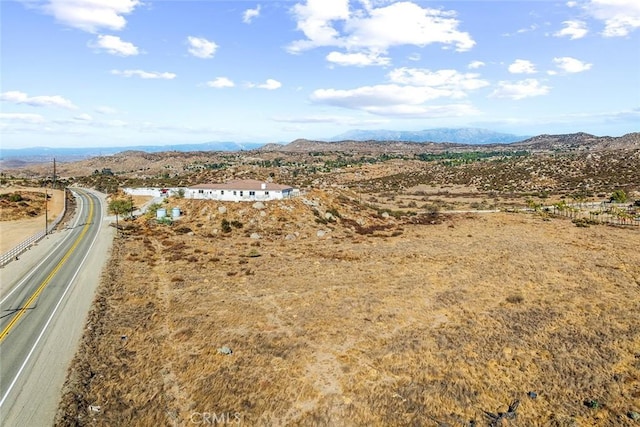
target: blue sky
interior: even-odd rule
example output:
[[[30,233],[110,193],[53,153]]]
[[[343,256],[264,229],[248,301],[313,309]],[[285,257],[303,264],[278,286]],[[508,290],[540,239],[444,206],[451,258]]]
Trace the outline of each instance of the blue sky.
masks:
[[[524,135],[582,132],[615,136],[640,130],[640,1],[634,0],[525,1],[436,1],[334,0],[276,1],[1,0],[0,5],[1,34],[0,119],[1,144],[3,148],[143,145],[216,141],[255,142],[288,142],[298,138],[323,139],[354,129],[419,130],[440,127],[479,127]]]

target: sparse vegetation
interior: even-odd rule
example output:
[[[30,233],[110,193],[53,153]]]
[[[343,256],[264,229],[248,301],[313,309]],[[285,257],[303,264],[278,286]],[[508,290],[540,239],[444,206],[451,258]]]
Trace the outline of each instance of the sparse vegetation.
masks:
[[[450,425],[603,426],[635,424],[640,396],[640,319],[636,301],[640,261],[637,245],[640,221],[637,207],[622,204],[640,198],[640,151],[634,144],[618,149],[590,149],[569,138],[560,146],[502,148],[401,148],[363,143],[361,151],[344,151],[335,143],[322,150],[233,153],[147,153],[109,157],[79,163],[86,173],[69,173],[79,185],[88,185],[114,193],[123,186],[184,187],[199,183],[252,177],[300,187],[303,197],[265,203],[262,207],[185,199],[174,193],[186,213],[168,227],[155,220],[156,208],[174,206],[170,203],[151,206],[147,217],[133,220],[125,238],[117,241],[66,388],[57,423],[63,425],[188,425],[193,411],[240,413],[244,425]],[[101,405],[101,413],[87,413],[88,405]]]
[[[157,210],[163,207],[164,206],[160,203],[153,203],[147,207],[146,213],[146,217],[149,218],[155,218],[157,214]]]
[[[536,215],[497,214],[484,217],[442,214],[380,217],[377,211],[316,192],[306,196],[315,206],[293,200],[268,204],[269,215],[233,205],[221,216],[231,230],[234,219],[260,229],[262,238],[254,242],[245,233],[208,237],[206,215],[217,210],[212,202],[183,201],[188,212],[205,212],[182,218],[180,226],[194,230],[192,236],[142,220],[139,234],[119,243],[118,253],[141,254],[124,261],[113,258],[90,320],[90,328],[75,362],[74,381],[68,383],[58,423],[76,420],[82,424],[119,425],[141,422],[163,425],[188,424],[190,413],[212,407],[239,413],[247,425],[411,425],[436,420],[453,425],[474,420],[478,424],[516,421],[523,425],[584,425],[605,426],[628,420],[640,391],[637,361],[640,351],[633,343],[640,342],[640,319],[634,307],[640,260],[628,235],[640,231],[613,228],[603,234],[594,228],[577,229],[567,220],[544,221]],[[333,208],[341,215],[327,236],[317,237],[314,208],[321,214]],[[90,417],[83,409],[90,404],[102,404],[103,411]],[[288,239],[279,230],[296,231],[300,237]],[[216,349],[231,348],[233,356],[223,356]],[[126,347],[117,337],[128,335]],[[180,264],[191,267],[178,273]]]
[[[618,189],[613,192],[610,198],[611,203],[612,202],[619,203],[626,203],[627,201],[627,196],[624,190]]]
[[[44,214],[45,206],[45,195],[44,190],[40,194],[32,191],[19,191],[0,193],[0,221],[15,220],[35,217]]]
[[[131,199],[125,198],[115,198],[110,200],[108,204],[108,208],[109,212],[114,214],[117,216],[121,216],[128,215],[130,216],[134,209],[133,202]]]

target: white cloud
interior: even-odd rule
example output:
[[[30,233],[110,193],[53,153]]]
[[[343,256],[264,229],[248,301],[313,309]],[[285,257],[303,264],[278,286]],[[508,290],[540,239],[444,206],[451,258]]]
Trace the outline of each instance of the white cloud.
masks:
[[[472,61],[472,62],[468,64],[468,68],[471,69],[477,69],[482,67],[486,65],[484,62],[476,60],[477,61]]]
[[[345,22],[349,17],[349,0],[308,0],[305,5],[300,3],[295,5],[292,10],[297,20],[297,29],[304,33],[307,39],[294,42],[288,49],[292,52],[298,52],[320,46],[339,46],[343,44],[340,40],[340,34],[332,25],[332,21],[340,20]]]
[[[38,114],[22,113],[0,113],[0,120],[9,122],[36,123],[40,123],[44,122],[44,117]]]
[[[102,114],[114,114],[118,112],[116,109],[108,106],[99,106],[94,109],[94,110],[99,113]]]
[[[565,21],[562,23],[566,26],[554,34],[554,36],[559,37],[569,37],[571,40],[583,38],[588,32],[588,30],[586,27],[586,23],[582,21]]]
[[[135,76],[139,77],[143,79],[166,79],[168,80],[176,78],[176,73],[166,72],[159,72],[151,71],[151,72],[140,70],[111,70],[111,74],[118,75],[125,77],[131,77]]]
[[[457,116],[463,114],[475,114],[476,110],[469,103],[460,103],[440,105],[426,105],[431,101],[442,98],[459,99],[466,97],[468,92],[487,86],[489,83],[478,78],[478,74],[468,73],[460,73],[455,70],[445,70],[431,71],[427,69],[401,68],[392,71],[388,74],[389,84],[366,86],[346,90],[330,89],[320,89],[313,92],[310,99],[314,102],[352,109],[361,110],[374,114],[410,117]]]
[[[513,63],[509,65],[508,70],[510,73],[517,74],[533,74],[537,72],[534,65],[531,61],[527,60],[520,59],[516,59]]]
[[[365,52],[353,53],[344,53],[333,51],[328,54],[326,58],[329,62],[344,66],[360,66],[383,65],[390,65],[390,58],[386,57],[381,57],[377,54],[371,52],[363,53]]]
[[[283,85],[279,81],[272,79],[267,79],[265,83],[260,84],[250,83],[247,84],[247,87],[252,88],[257,88],[269,90],[274,90],[279,88]]]
[[[518,100],[530,97],[545,95],[549,93],[550,87],[542,85],[541,82],[536,79],[527,79],[515,82],[503,81],[498,82],[498,86],[492,93],[490,97]]]
[[[259,17],[260,13],[261,8],[259,4],[255,9],[247,9],[243,14],[243,22],[247,24],[250,24],[254,18]]]
[[[41,8],[47,13],[54,16],[57,21],[65,25],[85,31],[94,33],[103,28],[111,30],[120,30],[124,28],[126,24],[124,16],[131,13],[138,5],[143,4],[138,0],[50,0]]]
[[[187,39],[189,46],[188,50],[190,54],[196,57],[205,59],[213,57],[216,50],[217,50],[218,46],[215,42],[207,40],[205,38],[189,36]]]
[[[428,106],[424,105],[417,106],[403,105],[378,106],[369,110],[370,113],[388,116],[396,116],[406,118],[433,118],[456,117],[462,117],[476,115],[479,113],[472,105],[463,103],[461,104],[433,105]]]
[[[263,84],[256,86],[259,88],[270,90],[274,90],[279,88],[283,85],[279,81],[272,79],[267,79],[267,81]]]
[[[416,106],[433,99],[444,96],[443,92],[436,89],[422,87],[404,86],[396,84],[387,84],[385,85],[366,86],[348,90],[330,89],[321,89],[315,90],[312,94],[312,100],[321,103],[349,108],[360,109],[367,111],[386,105],[392,106],[407,105]]]
[[[295,41],[288,46],[289,53],[298,53],[318,47],[329,46],[343,48],[348,51],[339,59],[345,59],[344,66],[355,58],[357,54],[363,54],[362,58],[374,58],[385,54],[390,47],[404,45],[424,46],[437,43],[442,44],[447,48],[452,46],[459,51],[466,51],[472,48],[475,43],[469,34],[458,30],[459,21],[455,17],[455,12],[437,9],[423,8],[414,3],[406,1],[397,2],[380,7],[374,7],[373,2],[363,1],[358,4],[365,7],[356,10],[356,4],[352,4],[352,11],[348,0],[306,0],[308,2],[296,4],[292,10],[297,22],[297,28],[305,34],[305,39]],[[355,65],[362,65],[362,61],[353,61]],[[335,53],[331,58],[336,59]]]
[[[273,117],[270,119],[276,122],[303,124],[324,124],[329,123],[343,125],[353,126],[376,125],[388,122],[387,120],[381,119],[365,119],[346,116],[310,115],[312,116],[288,117]]]
[[[227,88],[234,87],[235,85],[233,81],[225,77],[217,77],[216,79],[207,82],[206,85],[213,88]]]
[[[538,25],[534,24],[533,24],[528,27],[519,29],[517,31],[518,34],[521,34],[534,31],[538,29]]]
[[[93,120],[93,117],[85,112],[74,117],[74,120],[79,121],[87,122]]]
[[[127,122],[122,120],[114,119],[115,120],[110,120],[102,123],[106,127],[120,128],[129,126],[129,122],[128,124]]]
[[[132,56],[140,54],[139,53],[138,49],[134,44],[121,40],[120,37],[111,35],[99,35],[96,41],[88,43],[90,47],[102,49],[106,50],[110,54],[122,56]]]
[[[478,78],[480,75],[473,73],[461,73],[452,69],[439,70],[434,72],[427,69],[403,68],[399,68],[390,72],[388,76],[391,82],[414,86],[430,87],[440,90],[446,91],[446,96],[456,98],[465,97],[467,91],[475,90],[490,85],[487,81]]]
[[[0,94],[0,101],[10,102],[16,104],[22,104],[39,107],[49,107],[47,106],[59,107],[69,109],[76,109],[77,107],[69,100],[57,95],[51,96],[38,96],[30,97],[25,93],[18,91],[9,91]]]
[[[475,44],[468,33],[457,31],[459,22],[453,12],[436,9],[422,8],[416,4],[409,2],[397,2],[385,7],[369,10],[369,16],[361,17],[357,15],[346,23],[348,34],[346,40],[348,46],[386,49],[391,46],[404,45],[414,45],[423,46],[435,43],[441,43],[447,45],[454,45],[458,51],[466,51],[472,48]]]
[[[640,2],[636,0],[590,0],[585,7],[586,11],[593,17],[604,22],[605,27],[601,34],[606,37],[617,37],[626,36],[630,33],[640,28]]]
[[[506,33],[502,34],[503,36],[510,37],[518,34],[522,34],[535,31],[539,28],[537,24],[533,24],[528,27],[521,28],[515,31],[515,33]]]
[[[586,63],[574,58],[570,57],[557,57],[553,59],[556,66],[566,73],[576,73],[585,71],[589,70],[592,66],[592,64]]]

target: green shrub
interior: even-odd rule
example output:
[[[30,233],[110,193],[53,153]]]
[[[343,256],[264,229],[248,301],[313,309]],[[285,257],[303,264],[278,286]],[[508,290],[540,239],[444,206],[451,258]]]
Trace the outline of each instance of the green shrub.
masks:
[[[327,209],[327,213],[330,213],[333,217],[337,218],[341,218],[341,216],[339,212],[338,212],[336,208],[329,208],[331,209]]]
[[[23,197],[18,193],[13,193],[9,195],[9,200],[12,202],[19,202],[23,200]]]
[[[626,203],[627,201],[627,196],[623,189],[619,189],[614,191],[610,197],[610,201],[612,202],[619,203]]]
[[[162,208],[162,204],[158,203],[153,203],[147,208],[146,215],[147,217],[151,218],[155,217],[158,209]]]
[[[247,255],[247,257],[260,257],[261,255],[257,249],[253,248],[252,248]]]

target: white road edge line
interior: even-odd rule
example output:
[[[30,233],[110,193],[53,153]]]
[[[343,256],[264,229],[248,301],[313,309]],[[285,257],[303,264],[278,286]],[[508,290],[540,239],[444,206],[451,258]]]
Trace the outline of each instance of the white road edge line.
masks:
[[[0,408],[2,406],[12,390],[14,386],[40,341],[57,311],[67,293],[71,287],[90,253],[99,235],[102,228],[102,221],[99,221],[98,231],[95,236],[87,252],[83,258],[79,266],[74,275],[68,284],[64,292],[57,303],[39,335],[17,373],[0,401]],[[101,211],[103,211],[102,201],[97,195],[96,197],[99,202]]]
[[[31,278],[40,267],[48,260],[56,254],[56,250],[67,241],[68,235],[67,238],[62,239],[51,251],[49,255],[42,260],[38,265],[34,267],[32,271],[26,276],[17,284],[11,290],[1,301],[0,299],[0,305],[4,303],[14,292],[22,287],[27,280]],[[77,214],[74,224],[72,228],[75,228],[78,224],[80,216]]]

